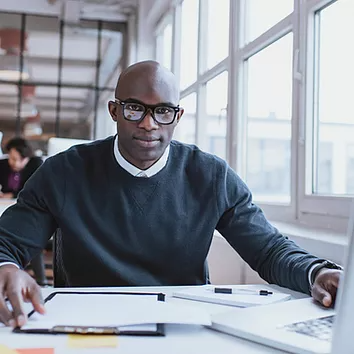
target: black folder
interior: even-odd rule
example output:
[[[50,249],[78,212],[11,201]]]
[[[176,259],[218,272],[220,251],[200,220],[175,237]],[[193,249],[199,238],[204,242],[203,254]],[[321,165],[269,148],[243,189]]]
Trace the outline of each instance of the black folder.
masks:
[[[134,325],[125,330],[123,325],[117,327],[109,326],[105,327],[99,326],[82,326],[62,325],[54,326],[50,329],[34,328],[29,328],[23,329],[19,327],[14,328],[12,332],[17,333],[47,334],[81,334],[83,335],[88,334],[92,335],[96,334],[101,335],[124,335],[147,336],[165,336],[165,331],[164,324],[160,323],[156,323],[156,330],[143,330],[139,329],[135,330],[133,329]],[[157,301],[165,301],[165,294],[161,293],[145,292],[93,292],[71,291],[59,291],[51,293],[45,300],[45,303],[49,302],[58,295],[70,295],[74,294],[79,295],[122,295],[145,296],[155,296]],[[35,313],[34,309],[28,315],[28,319]]]

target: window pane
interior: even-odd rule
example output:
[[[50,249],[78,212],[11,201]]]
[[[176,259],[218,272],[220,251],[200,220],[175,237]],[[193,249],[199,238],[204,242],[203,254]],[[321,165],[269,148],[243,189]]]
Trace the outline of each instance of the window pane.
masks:
[[[247,40],[252,41],[284,18],[288,15],[293,11],[294,0],[247,0]]]
[[[171,70],[172,58],[172,24],[170,23],[169,22],[157,36],[156,39],[156,60],[162,64],[164,66],[170,70]]]
[[[206,150],[211,153],[219,156],[224,159],[226,158],[226,141],[227,119],[227,110],[228,88],[228,72],[225,71],[210,81],[206,84],[206,103],[207,125],[207,130],[208,144]]]
[[[246,181],[254,195],[254,200],[270,202],[285,203],[290,203],[290,175],[291,125],[292,95],[292,33],[284,37],[252,57],[248,61],[248,100],[247,123],[247,148]]]
[[[314,179],[313,192],[319,194],[332,194],[336,195],[353,194],[352,182],[348,181],[348,176],[352,174],[352,147],[354,132],[354,114],[352,92],[351,87],[354,80],[354,53],[350,44],[352,40],[352,33],[354,33],[354,2],[350,0],[342,0],[332,4],[318,13],[320,25],[316,29],[319,35],[318,72],[318,79],[315,91],[317,93],[318,101],[315,117],[314,142],[315,140]],[[332,178],[323,178],[327,174]],[[331,146],[331,152],[328,151],[328,146]]]
[[[184,0],[182,4],[182,11],[181,22],[182,20],[181,46],[180,81],[181,89],[183,89],[195,82],[197,78],[197,63],[198,41],[199,0]]]
[[[229,44],[229,0],[208,0],[208,26],[207,49],[207,69],[212,67],[224,59],[228,56]]]
[[[163,53],[162,63],[165,67],[171,70],[172,46],[172,25],[170,22],[165,28],[163,32],[163,48],[162,55]]]
[[[196,140],[196,93],[193,93],[180,100],[180,106],[184,109],[184,113],[179,124],[177,126],[175,132],[175,139],[188,144],[195,144]]]

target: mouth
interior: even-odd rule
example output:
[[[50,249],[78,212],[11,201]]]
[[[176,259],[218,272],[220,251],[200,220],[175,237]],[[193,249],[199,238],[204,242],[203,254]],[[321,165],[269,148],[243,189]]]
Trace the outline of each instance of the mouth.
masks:
[[[146,148],[151,148],[156,146],[160,143],[160,139],[151,137],[133,137],[134,141],[140,146]]]

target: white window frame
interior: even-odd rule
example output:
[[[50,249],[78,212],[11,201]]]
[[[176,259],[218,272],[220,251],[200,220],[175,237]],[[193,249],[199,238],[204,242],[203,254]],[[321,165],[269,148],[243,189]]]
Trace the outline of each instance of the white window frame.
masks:
[[[181,99],[196,91],[197,96],[196,125],[196,144],[202,149],[206,148],[205,120],[206,94],[206,83],[225,71],[228,71],[227,148],[226,154],[228,163],[234,168],[241,177],[245,177],[246,155],[246,126],[245,122],[247,61],[250,57],[280,39],[288,33],[293,32],[293,74],[292,97],[291,149],[291,205],[280,205],[264,203],[259,203],[260,207],[264,210],[268,218],[287,222],[297,222],[313,227],[326,228],[339,232],[345,232],[349,215],[350,205],[352,198],[346,197],[312,195],[308,193],[309,183],[312,183],[312,168],[307,170],[305,166],[312,166],[312,130],[313,84],[312,79],[313,75],[314,35],[314,15],[316,11],[336,0],[307,0],[302,1],[294,0],[294,11],[289,15],[249,43],[245,43],[245,12],[248,0],[230,0],[229,56],[208,70],[204,70],[207,66],[205,49],[207,18],[207,1],[199,0],[199,11],[197,80],[181,92]],[[173,4],[173,31],[172,70],[179,80],[180,71],[181,33],[181,5],[184,0],[175,0]]]
[[[351,197],[316,195],[311,194],[312,186],[312,162],[313,112],[313,98],[314,88],[313,77],[315,69],[314,64],[315,49],[313,45],[315,37],[314,29],[315,21],[315,12],[327,6],[331,6],[334,0],[310,0],[303,4],[301,11],[301,25],[304,34],[300,59],[301,70],[305,75],[305,85],[303,85],[301,95],[301,106],[302,112],[299,127],[300,134],[299,139],[299,172],[298,219],[304,223],[311,223],[313,222],[324,225],[328,228],[344,232],[349,216],[352,199]]]

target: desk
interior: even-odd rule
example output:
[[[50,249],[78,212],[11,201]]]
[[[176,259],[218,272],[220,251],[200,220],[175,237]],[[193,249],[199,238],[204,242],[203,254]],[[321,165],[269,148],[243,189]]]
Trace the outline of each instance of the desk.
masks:
[[[0,198],[0,217],[2,214],[7,208],[16,203],[16,199],[10,199],[4,198]]]
[[[268,354],[285,353],[275,349],[263,346],[206,328],[199,326],[177,325],[166,325],[166,337],[136,337],[124,336],[118,337],[118,348],[108,348],[72,349],[67,347],[67,335],[42,335],[16,334],[12,333],[10,328],[0,327],[0,343],[6,345],[11,348],[16,348],[55,347],[55,354],[73,354],[78,352],[81,354],[104,354],[109,353],[132,354],[156,354],[160,353],[167,354],[183,354],[198,353],[207,354],[230,353],[255,354]],[[179,299],[171,297],[172,292],[183,287],[148,287],[122,288],[117,288],[103,289],[106,291],[149,291],[153,292],[160,291],[166,294],[166,301],[177,303],[192,304],[207,309],[211,314],[235,310],[231,307]],[[295,298],[307,297],[305,295],[280,288],[276,286],[268,286],[260,285],[259,287],[277,291],[287,291]],[[76,290],[85,291],[102,291],[102,288],[78,288],[67,288],[59,290],[68,291]],[[58,288],[42,288],[43,296],[47,296],[52,292],[58,290]]]

